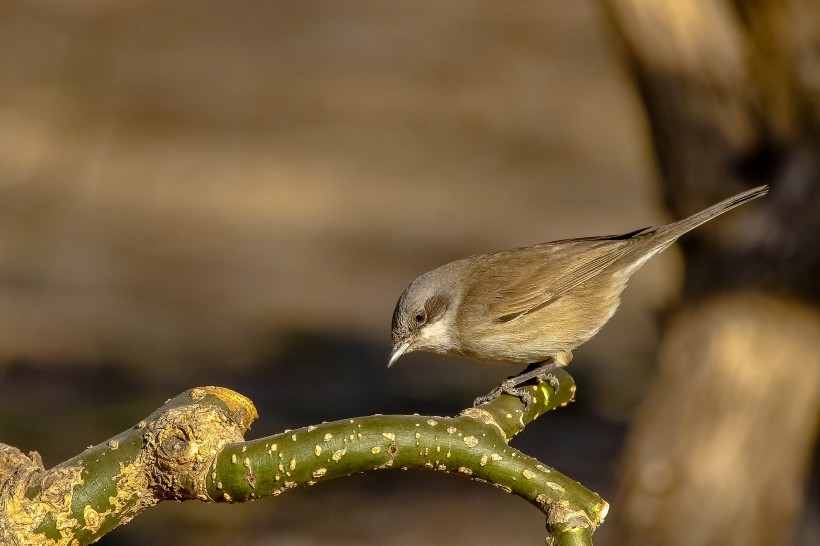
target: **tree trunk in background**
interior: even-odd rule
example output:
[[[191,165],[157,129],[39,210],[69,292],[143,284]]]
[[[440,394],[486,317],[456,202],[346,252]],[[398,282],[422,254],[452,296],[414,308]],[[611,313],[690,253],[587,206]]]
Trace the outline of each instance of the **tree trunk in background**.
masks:
[[[820,88],[820,3],[808,0],[601,0],[646,110],[660,172],[664,198],[676,217],[683,217],[733,193],[767,182],[771,194],[691,233],[682,239],[686,262],[685,300],[692,303],[671,316],[661,346],[659,371],[636,417],[624,456],[620,488],[606,528],[617,544],[710,545],[766,545],[791,543],[793,525],[802,507],[820,413]]]

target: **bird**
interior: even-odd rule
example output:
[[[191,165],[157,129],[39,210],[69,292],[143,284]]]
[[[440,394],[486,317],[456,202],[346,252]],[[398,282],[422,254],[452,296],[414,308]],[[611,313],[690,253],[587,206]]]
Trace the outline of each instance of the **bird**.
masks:
[[[657,228],[642,228],[624,234],[566,239],[469,256],[445,264],[419,276],[406,288],[397,301],[391,323],[392,348],[387,368],[394,365],[401,356],[414,351],[461,355],[476,360],[491,363],[529,365],[524,371],[505,380],[487,395],[476,398],[474,406],[490,401],[505,393],[521,398],[528,407],[532,396],[518,386],[535,378],[556,384],[551,372],[570,363],[573,350],[594,336],[615,313],[627,283],[634,273],[652,257],[668,247],[685,233],[729,210],[767,194],[769,186],[760,186],[735,195],[686,218]]]

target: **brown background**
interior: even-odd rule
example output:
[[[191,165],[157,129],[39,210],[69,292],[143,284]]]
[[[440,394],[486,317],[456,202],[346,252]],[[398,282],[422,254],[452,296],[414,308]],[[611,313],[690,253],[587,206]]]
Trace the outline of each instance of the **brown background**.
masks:
[[[411,355],[388,373],[389,325],[395,299],[417,274],[466,254],[566,237],[621,232],[669,220],[659,208],[643,116],[594,4],[586,2],[174,1],[25,0],[5,2],[0,9],[0,440],[42,453],[49,466],[127,427],[183,388],[210,383],[233,387],[259,402],[261,419],[250,434],[259,436],[320,421],[378,412],[455,413],[515,369],[491,367],[453,358]],[[356,477],[239,507],[164,503],[103,540],[100,544],[384,544],[543,544],[543,519],[520,500],[457,478],[395,472]],[[606,495],[611,494],[622,436],[654,361],[656,313],[672,300],[680,283],[679,258],[673,249],[657,258],[635,277],[618,314],[596,338],[577,351],[571,370],[580,384],[577,404],[534,423],[514,444]],[[817,523],[805,521],[802,537],[818,532]]]

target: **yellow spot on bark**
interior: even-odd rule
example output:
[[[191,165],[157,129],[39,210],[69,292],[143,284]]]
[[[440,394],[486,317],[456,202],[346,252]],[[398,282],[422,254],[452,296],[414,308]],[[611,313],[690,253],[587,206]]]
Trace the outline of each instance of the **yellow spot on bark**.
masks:
[[[119,442],[117,440],[113,439],[108,442],[108,447],[112,450],[117,450],[119,446]]]
[[[321,446],[317,444],[314,449],[315,456],[320,456],[322,452],[322,448]]]
[[[323,438],[326,442],[331,440],[333,436],[332,435],[331,433],[326,433]]]
[[[296,467],[296,463],[297,465],[295,458],[292,458],[289,464],[289,468],[292,472]]]
[[[480,464],[480,466],[485,466],[487,462],[488,458],[486,455],[482,455],[479,462]]]
[[[371,448],[371,452],[372,454],[376,454],[380,453],[381,449],[381,447],[379,446],[375,446]]]
[[[523,477],[528,480],[535,478],[535,474],[530,470],[525,468],[522,472]]]
[[[447,430],[448,433],[451,434],[455,433],[457,430],[456,428],[451,426],[452,427],[448,427]]]
[[[391,432],[385,432],[381,435],[388,439],[392,441],[395,441],[395,434]]]
[[[307,431],[310,432],[311,432],[317,428],[315,425],[311,425],[307,427]]]
[[[236,464],[238,460],[237,456],[236,454],[232,454],[231,457],[231,462],[232,464]]]
[[[190,391],[189,395],[191,399],[196,401],[200,400],[206,396],[206,392],[203,389],[199,388],[194,388]]]
[[[326,468],[319,468],[312,473],[313,478],[319,478],[326,474],[327,470]]]
[[[226,493],[223,493],[223,498],[228,502],[232,502],[233,500],[230,494]]]
[[[498,461],[502,460],[502,456],[499,455],[495,453],[492,453],[490,456],[491,460],[494,461]]]
[[[334,452],[331,457],[334,461],[338,462],[346,452],[346,449],[342,449]]]
[[[458,472],[467,475],[471,475],[474,473],[473,472],[470,468],[462,466],[458,468]]]
[[[468,436],[463,439],[464,443],[469,447],[475,447],[480,442],[475,437],[471,435],[472,436]]]
[[[436,420],[432,419],[428,419],[427,422],[428,425],[433,426],[437,426],[438,422]]]
[[[553,482],[547,482],[546,485],[555,491],[563,493],[565,490],[565,488],[558,484]]]
[[[90,505],[86,505],[83,510],[83,515],[85,522],[85,529],[93,533],[97,531],[101,526],[104,520],[100,513],[93,509]]]

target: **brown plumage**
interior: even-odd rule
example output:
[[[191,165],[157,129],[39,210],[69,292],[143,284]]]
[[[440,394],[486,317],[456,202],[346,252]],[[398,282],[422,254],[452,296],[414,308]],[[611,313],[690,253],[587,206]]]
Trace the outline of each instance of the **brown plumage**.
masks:
[[[761,186],[729,198],[687,218],[658,228],[647,228],[621,235],[562,240],[467,257],[448,263],[420,276],[409,285],[397,302],[392,321],[393,350],[389,362],[390,366],[403,354],[413,351],[458,354],[489,362],[524,364],[543,362],[564,365],[571,359],[571,351],[597,333],[614,313],[629,279],[647,260],[673,243],[678,237],[728,210],[766,194],[769,187]],[[512,387],[536,375],[531,373],[505,382],[504,392],[518,391]]]

